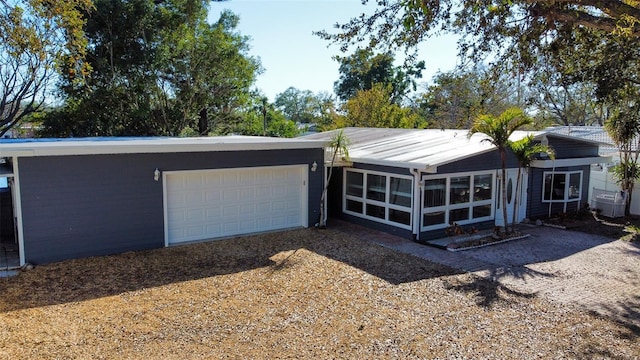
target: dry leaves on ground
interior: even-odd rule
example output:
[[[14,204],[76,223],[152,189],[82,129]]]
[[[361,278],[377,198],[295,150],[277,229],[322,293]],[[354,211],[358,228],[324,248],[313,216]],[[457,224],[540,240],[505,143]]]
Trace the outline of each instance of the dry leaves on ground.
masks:
[[[640,358],[639,331],[574,309],[505,290],[493,283],[426,261],[363,242],[338,231],[305,229],[104,257],[76,260],[41,266],[12,278],[0,280],[0,358],[324,358],[590,358]]]

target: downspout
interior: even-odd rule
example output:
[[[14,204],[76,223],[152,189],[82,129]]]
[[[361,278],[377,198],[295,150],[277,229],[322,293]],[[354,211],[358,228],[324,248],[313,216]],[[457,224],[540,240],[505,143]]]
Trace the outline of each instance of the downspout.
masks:
[[[324,223],[325,225],[328,218],[328,207],[327,209],[328,203],[328,188],[329,184],[327,182],[328,173],[327,166],[323,166],[323,180],[322,185],[323,183],[323,190],[325,186],[326,188],[327,186],[327,193],[324,198],[323,201],[324,212],[323,213],[323,218],[320,224]]]
[[[555,167],[555,159],[552,159],[552,169],[551,188],[550,197],[548,211],[548,218],[551,218],[552,206],[553,202],[554,190]]]
[[[12,190],[15,194],[13,207],[15,212],[14,217],[16,221],[15,227],[17,232],[20,263],[21,267],[25,265],[26,263],[24,247],[24,237],[21,198],[20,182],[18,164],[18,157],[13,156],[12,160],[13,180],[14,189],[13,187]]]
[[[417,169],[410,169],[410,171],[414,177],[414,181],[412,215],[413,219],[412,224],[413,240],[417,242],[420,238],[420,226],[421,204],[421,192],[420,171]]]

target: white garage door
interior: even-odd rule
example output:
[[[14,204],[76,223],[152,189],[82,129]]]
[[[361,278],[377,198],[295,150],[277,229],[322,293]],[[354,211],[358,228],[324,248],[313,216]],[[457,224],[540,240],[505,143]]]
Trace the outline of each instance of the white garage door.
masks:
[[[167,245],[199,240],[289,228],[307,226],[307,166],[290,166],[267,167],[194,171],[168,172],[164,173],[165,195],[165,235]]]

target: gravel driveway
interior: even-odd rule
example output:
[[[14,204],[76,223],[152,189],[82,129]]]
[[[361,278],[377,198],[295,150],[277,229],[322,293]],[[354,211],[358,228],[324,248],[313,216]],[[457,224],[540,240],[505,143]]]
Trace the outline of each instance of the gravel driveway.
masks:
[[[364,233],[363,239],[432,261],[472,273],[498,282],[509,290],[525,295],[534,294],[571,306],[578,306],[640,328],[640,244],[610,239],[605,237],[547,227],[522,228],[522,232],[530,234],[530,237],[506,243],[466,251],[452,252],[422,245],[393,236],[346,224],[340,222],[339,227],[348,232],[360,231]]]

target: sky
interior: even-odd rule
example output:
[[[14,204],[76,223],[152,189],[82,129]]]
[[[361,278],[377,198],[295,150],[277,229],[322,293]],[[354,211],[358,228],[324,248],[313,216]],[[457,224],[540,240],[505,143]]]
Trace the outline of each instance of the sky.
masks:
[[[342,54],[338,45],[332,45],[327,41],[313,35],[313,31],[326,30],[332,33],[334,23],[344,23],[362,13],[371,13],[374,5],[362,5],[360,0],[232,0],[221,2],[210,2],[209,22],[216,21],[223,10],[227,9],[240,16],[237,32],[251,38],[249,55],[260,58],[265,73],[258,76],[256,86],[272,101],[289,87],[294,87],[300,90],[310,90],[315,93],[326,92],[333,94],[333,84],[339,77],[339,63],[331,58],[336,55],[348,55],[352,53]],[[426,69],[423,73],[423,81],[428,81],[439,71],[446,72],[454,69],[457,61],[456,40],[452,35],[439,38],[432,39],[420,46],[419,59],[426,61]],[[402,59],[402,54],[396,54],[396,60]]]

